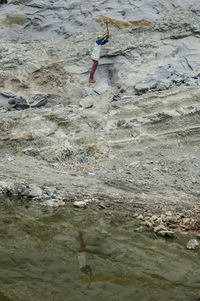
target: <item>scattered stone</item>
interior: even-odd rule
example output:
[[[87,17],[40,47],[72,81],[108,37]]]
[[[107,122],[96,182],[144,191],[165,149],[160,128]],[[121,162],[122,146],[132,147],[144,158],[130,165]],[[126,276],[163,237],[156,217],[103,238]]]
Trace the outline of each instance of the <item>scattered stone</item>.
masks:
[[[21,96],[18,96],[10,92],[4,92],[0,94],[1,96],[5,98],[9,98],[8,99],[7,103],[9,104],[9,109],[11,109],[13,108],[17,110],[24,110],[30,107],[34,108],[43,106],[47,104],[47,100],[48,96],[46,95],[37,94],[33,97],[30,99],[29,104],[26,99]]]
[[[44,106],[47,104],[47,98],[46,94],[45,96],[40,94],[36,94],[35,96],[30,99],[29,103],[32,108]]]
[[[94,91],[92,87],[85,86],[84,89],[86,93],[86,94],[88,97],[92,97],[96,95],[97,95]]]
[[[25,189],[21,192],[21,195],[35,198],[39,198],[40,199],[43,193],[42,189],[36,185],[34,184],[28,184],[30,185],[26,185]]]
[[[141,214],[136,217],[136,218],[140,220],[144,220],[143,214],[142,216]]]
[[[187,249],[192,250],[193,250],[199,247],[199,243],[196,239],[192,239],[188,241],[187,246],[186,244]]]
[[[156,88],[157,82],[155,80],[152,80],[148,81],[148,82],[135,85],[136,94],[139,95],[141,95],[148,92],[149,91]]]
[[[95,98],[89,97],[87,97],[83,99],[80,101],[80,106],[84,109],[88,109],[93,107],[95,103]]]
[[[135,98],[133,97],[135,96],[131,96],[125,95],[121,97],[122,100],[129,99]]]
[[[10,192],[10,185],[7,183],[3,181],[0,181],[0,194],[6,194],[9,190]]]
[[[154,228],[154,232],[162,236],[169,237],[174,237],[175,233],[175,232],[168,229],[162,224],[158,225],[158,226]]]
[[[167,211],[165,214],[168,216],[172,216],[172,212],[171,211]]]
[[[94,89],[94,93],[95,92],[99,95],[100,95],[106,92],[111,90],[110,86],[105,82],[100,81],[95,85]]]
[[[2,92],[1,95],[3,95],[5,97],[10,98],[14,98],[16,95],[9,91],[4,91],[6,92]]]
[[[106,207],[104,203],[102,202],[101,201],[98,205],[100,208],[105,209],[106,209]]]
[[[111,101],[112,102],[119,101],[120,100],[120,96],[118,95],[114,95]]]
[[[130,135],[134,138],[136,138],[138,135],[138,133],[134,132]]]
[[[81,208],[86,208],[86,207],[90,201],[91,200],[85,200],[83,201],[76,201],[72,204],[76,207]]]
[[[133,230],[136,232],[143,232],[144,231],[144,227],[142,226],[139,227]]]
[[[146,164],[154,164],[154,161],[150,160],[151,161],[146,161]]]
[[[178,218],[174,216],[166,216],[165,221],[168,223],[172,224],[176,224],[178,222]]]
[[[117,125],[117,127],[119,127],[123,126],[126,122],[125,120],[118,120]]]
[[[41,206],[54,207],[59,207],[57,203],[56,205],[55,199],[49,199],[47,200],[46,200],[40,203]]]
[[[130,183],[135,183],[135,180],[129,179],[125,180]]]
[[[157,233],[160,235],[166,237],[174,237],[175,236],[175,232],[171,230],[162,230]]]
[[[151,229],[152,229],[154,225],[151,221],[147,220],[143,222],[140,223],[145,226],[146,226]]]
[[[10,104],[9,108],[12,109],[10,108],[15,108],[17,110],[24,110],[28,108],[29,108],[29,104],[27,103],[26,99],[20,96],[14,96],[16,97],[9,98],[8,103],[9,104]]]
[[[154,215],[151,217],[151,219],[153,222],[157,220],[158,218],[158,216]]]
[[[79,152],[75,157],[75,161],[78,163],[85,163],[86,159],[86,156],[84,152]]]

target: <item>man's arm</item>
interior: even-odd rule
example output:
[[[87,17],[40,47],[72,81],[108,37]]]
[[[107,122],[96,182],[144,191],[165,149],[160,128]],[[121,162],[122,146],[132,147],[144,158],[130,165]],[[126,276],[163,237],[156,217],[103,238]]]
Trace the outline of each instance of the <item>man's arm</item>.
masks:
[[[102,43],[101,41],[101,45],[103,45],[107,43],[108,41],[106,38]]]
[[[104,37],[104,39],[101,43],[101,45],[103,45],[107,43],[109,38],[109,30],[108,29],[106,33],[106,37]]]
[[[103,45],[107,43],[108,41],[109,35],[109,31],[108,31],[101,37],[103,38],[99,38],[97,41],[96,39],[96,42],[98,45]]]

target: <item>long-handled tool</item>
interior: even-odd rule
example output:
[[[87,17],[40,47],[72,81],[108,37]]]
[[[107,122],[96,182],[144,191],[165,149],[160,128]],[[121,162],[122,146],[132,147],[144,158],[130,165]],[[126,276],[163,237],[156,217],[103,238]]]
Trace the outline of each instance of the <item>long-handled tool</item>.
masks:
[[[107,30],[108,31],[109,31],[108,26],[108,24],[111,22],[108,21],[103,22],[106,24]]]

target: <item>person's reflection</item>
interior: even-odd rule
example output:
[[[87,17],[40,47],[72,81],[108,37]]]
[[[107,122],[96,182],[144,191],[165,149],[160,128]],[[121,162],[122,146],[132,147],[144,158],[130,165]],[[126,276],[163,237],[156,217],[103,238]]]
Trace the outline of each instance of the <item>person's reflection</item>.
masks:
[[[89,284],[89,286],[92,279],[92,270],[90,266],[86,264],[86,248],[83,238],[83,232],[81,231],[79,231],[79,237],[80,247],[80,251],[78,255],[78,259],[79,263],[80,271],[85,274],[88,275],[90,280]]]

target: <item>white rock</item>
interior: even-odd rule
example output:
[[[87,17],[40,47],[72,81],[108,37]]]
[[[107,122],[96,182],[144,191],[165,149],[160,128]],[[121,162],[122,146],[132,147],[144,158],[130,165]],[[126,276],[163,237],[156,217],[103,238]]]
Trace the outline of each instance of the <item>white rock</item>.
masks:
[[[76,207],[81,208],[85,208],[90,201],[88,200],[85,200],[81,201],[76,201],[72,204]]]
[[[193,250],[197,248],[198,246],[199,248],[199,243],[196,239],[192,239],[188,241],[187,246],[186,244],[187,249]]]
[[[140,214],[140,215],[136,217],[137,219],[142,220],[144,219],[143,215]]]

